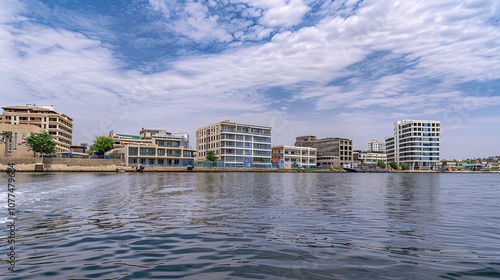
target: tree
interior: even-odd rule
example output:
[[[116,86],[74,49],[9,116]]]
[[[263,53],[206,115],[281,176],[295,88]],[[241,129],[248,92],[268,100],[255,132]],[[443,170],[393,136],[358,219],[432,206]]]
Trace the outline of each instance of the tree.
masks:
[[[114,141],[115,140],[111,137],[107,136],[98,136],[94,141],[94,142],[91,147],[91,151],[103,153],[113,149]]]
[[[212,164],[210,165],[212,168],[214,161],[215,163],[218,159],[217,154],[216,156],[215,151],[211,150],[209,150],[208,152],[207,150],[206,156],[206,160],[210,162]]]
[[[377,161],[377,166],[383,169],[387,168],[386,167],[386,163],[385,165],[384,161],[380,160]]]
[[[400,163],[400,166],[402,170],[408,170],[408,166],[405,162],[401,162],[403,163]]]
[[[3,138],[3,141],[5,145],[5,156],[7,156],[8,150],[8,146],[10,145],[12,138],[12,131],[2,131],[0,134]]]
[[[298,168],[298,166],[297,162],[294,161],[292,164],[292,168]]]
[[[389,163],[389,165],[393,170],[397,170],[399,169],[397,163],[394,161],[393,161]]]
[[[55,148],[56,144],[52,137],[52,135],[47,132],[43,132],[39,133],[31,133],[26,139],[26,143],[29,148],[35,153],[40,153],[42,157],[42,159],[44,154],[50,154],[55,153]]]

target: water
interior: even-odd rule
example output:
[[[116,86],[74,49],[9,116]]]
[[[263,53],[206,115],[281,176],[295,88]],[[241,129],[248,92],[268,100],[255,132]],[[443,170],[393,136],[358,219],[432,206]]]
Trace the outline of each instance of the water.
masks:
[[[6,279],[162,279],[173,278],[196,279],[487,279],[500,278],[500,174],[380,174],[274,173],[54,173],[34,174],[16,173],[16,194],[18,214],[16,238],[18,259],[15,273],[10,272],[6,263],[2,262],[0,276]],[[2,231],[2,244],[6,244],[6,209],[0,216]],[[2,189],[0,201],[7,202],[6,192]],[[4,260],[8,249],[3,245],[1,254]],[[0,181],[7,183],[7,175],[0,175]]]

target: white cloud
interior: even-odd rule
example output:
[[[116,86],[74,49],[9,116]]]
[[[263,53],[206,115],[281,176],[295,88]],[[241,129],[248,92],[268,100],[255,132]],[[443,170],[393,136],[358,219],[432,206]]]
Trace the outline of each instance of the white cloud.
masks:
[[[275,5],[264,11],[263,17],[260,19],[260,23],[266,26],[277,27],[288,27],[296,25],[300,23],[303,17],[311,8],[306,5],[300,0],[290,0],[286,2],[284,1],[268,1],[272,3],[279,2]]]

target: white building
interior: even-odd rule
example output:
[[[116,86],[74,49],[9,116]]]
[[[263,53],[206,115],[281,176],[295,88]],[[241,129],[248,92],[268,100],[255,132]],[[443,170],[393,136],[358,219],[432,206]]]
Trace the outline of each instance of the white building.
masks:
[[[371,152],[385,152],[386,150],[386,145],[384,141],[374,140],[372,140],[368,142],[368,151]]]
[[[186,166],[192,163],[194,159],[196,151],[189,148],[189,136],[185,134],[176,134],[168,132],[164,130],[142,129],[139,136],[134,135],[118,134],[109,135],[115,140],[114,149],[108,153],[111,154],[114,152],[121,154],[128,166],[149,165],[174,166]]]
[[[424,170],[435,169],[438,167],[440,159],[440,121],[424,120],[403,120],[394,123],[394,132],[393,136],[386,138],[387,159],[389,162],[394,161],[399,165],[405,162],[410,170]]]
[[[225,167],[271,167],[271,127],[235,123],[227,120],[200,128],[196,132],[196,140],[197,160],[205,160],[207,151],[213,150]]]
[[[274,166],[279,166],[280,160],[284,162],[290,162],[291,164],[296,163],[298,167],[307,168],[316,167],[317,163],[317,148],[290,146],[281,145],[272,147],[272,161]]]
[[[376,165],[378,162],[380,160],[387,164],[387,156],[385,153],[381,152],[377,152],[365,151],[355,150],[354,152],[353,150],[353,155],[354,161],[367,165]]]

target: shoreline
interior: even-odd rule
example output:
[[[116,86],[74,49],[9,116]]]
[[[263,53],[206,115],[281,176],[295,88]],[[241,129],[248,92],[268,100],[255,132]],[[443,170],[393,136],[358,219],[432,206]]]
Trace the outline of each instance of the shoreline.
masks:
[[[392,171],[384,172],[347,172],[343,169],[339,168],[333,169],[283,169],[261,168],[240,168],[218,167],[196,167],[190,171],[187,170],[187,167],[177,167],[155,166],[149,167],[146,165],[142,172],[145,173],[158,172],[197,172],[238,172],[261,173],[422,173],[457,174],[495,174],[500,173],[500,171],[445,171],[419,170]],[[78,165],[50,164],[44,164],[44,171],[35,171],[35,164],[16,164],[15,168],[17,172],[47,173],[56,172],[73,172],[77,173],[82,172],[104,172],[125,173],[138,172],[134,167],[118,165],[76,166]],[[0,170],[4,172],[7,170],[8,166],[0,164]],[[124,170],[121,172],[117,172],[117,170]]]

